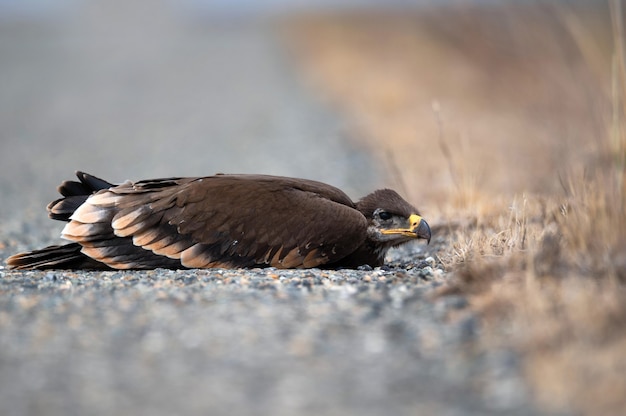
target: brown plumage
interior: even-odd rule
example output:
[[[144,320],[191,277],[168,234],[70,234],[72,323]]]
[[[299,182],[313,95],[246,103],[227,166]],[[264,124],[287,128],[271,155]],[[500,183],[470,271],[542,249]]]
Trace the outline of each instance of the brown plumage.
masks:
[[[212,268],[273,267],[288,268],[381,266],[388,249],[417,238],[430,239],[430,228],[413,207],[392,190],[384,189],[373,192],[356,203],[340,190],[324,183],[302,179],[261,175],[219,175],[195,178],[171,178],[139,181],[115,185],[85,173],[77,172],[78,181],[65,181],[58,189],[63,197],[50,203],[47,209],[51,218],[67,222],[61,236],[74,243],[14,255],[7,260],[9,267],[19,269],[48,269],[52,268],[93,269]]]

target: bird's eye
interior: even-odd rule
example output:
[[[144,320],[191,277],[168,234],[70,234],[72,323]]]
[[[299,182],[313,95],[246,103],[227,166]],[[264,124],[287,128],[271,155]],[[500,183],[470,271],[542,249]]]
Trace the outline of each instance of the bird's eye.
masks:
[[[391,219],[392,218],[392,214],[386,211],[380,211],[378,215],[381,220],[386,221]]]

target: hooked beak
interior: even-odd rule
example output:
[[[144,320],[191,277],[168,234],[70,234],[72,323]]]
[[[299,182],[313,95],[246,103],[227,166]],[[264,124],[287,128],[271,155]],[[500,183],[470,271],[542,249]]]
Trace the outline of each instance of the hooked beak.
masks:
[[[391,234],[402,235],[408,237],[415,238],[419,238],[427,240],[427,245],[431,239],[431,231],[428,223],[417,214],[412,214],[409,219],[410,228],[380,230],[384,234]]]
[[[415,229],[414,229],[417,236],[417,238],[421,238],[427,240],[427,244],[429,244],[431,239],[431,232],[430,228],[428,224],[425,220],[421,219],[418,224],[417,228]]]

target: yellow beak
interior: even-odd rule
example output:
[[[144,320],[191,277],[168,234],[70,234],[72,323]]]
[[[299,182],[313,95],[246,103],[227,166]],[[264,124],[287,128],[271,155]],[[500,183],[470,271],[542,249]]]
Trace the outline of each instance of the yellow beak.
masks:
[[[416,214],[409,215],[409,222],[410,226],[407,228],[401,228],[381,230],[381,233],[386,234],[400,235],[413,238],[419,238],[426,239],[429,244],[431,237],[431,231],[429,226],[427,222],[420,216]]]

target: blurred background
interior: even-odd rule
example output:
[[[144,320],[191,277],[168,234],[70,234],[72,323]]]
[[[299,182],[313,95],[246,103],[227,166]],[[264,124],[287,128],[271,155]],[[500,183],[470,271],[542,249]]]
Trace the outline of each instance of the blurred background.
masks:
[[[308,177],[332,183],[357,198],[374,187],[386,185],[398,188],[418,205],[442,213],[453,197],[453,210],[475,200],[480,193],[552,192],[559,187],[559,172],[572,164],[599,163],[594,141],[605,134],[606,118],[611,115],[610,88],[612,43],[608,5],[600,1],[523,2],[453,1],[358,1],[138,1],[33,1],[0,0],[0,175],[0,192],[10,196],[7,210],[42,203],[20,190],[26,185],[47,190],[42,202],[54,197],[54,186],[78,168],[115,181],[153,177],[251,172]]]
[[[562,190],[562,178],[577,166],[592,170],[602,163],[607,150],[604,146],[620,104],[614,100],[616,92],[612,65],[617,62],[608,3],[600,1],[508,1],[502,2],[458,1],[425,3],[412,9],[366,11],[302,17],[293,26],[292,39],[297,39],[295,50],[310,81],[321,90],[348,120],[356,136],[366,141],[373,154],[384,155],[402,174],[409,196],[439,213],[451,208],[453,216],[469,206],[486,208],[482,202],[523,193],[551,195]]]
[[[382,171],[363,147],[347,139],[343,121],[304,87],[278,33],[278,20],[299,8],[286,2],[116,1],[1,1],[0,8],[0,192],[3,196],[2,218],[10,218],[14,210],[36,208],[36,216],[42,217],[44,204],[55,196],[56,185],[80,169],[116,182],[153,177],[200,175],[217,173],[261,173],[305,177],[328,182],[347,190],[355,199],[381,183]]]

